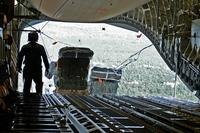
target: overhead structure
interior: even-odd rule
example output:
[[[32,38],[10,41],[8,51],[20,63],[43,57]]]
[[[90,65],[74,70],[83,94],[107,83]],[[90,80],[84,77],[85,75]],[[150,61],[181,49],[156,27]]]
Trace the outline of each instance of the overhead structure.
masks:
[[[119,15],[137,7],[141,6],[143,4],[148,2],[150,0],[139,0],[141,1],[135,0],[124,0],[126,1],[120,0],[61,0],[57,1],[53,0],[30,0],[30,3],[38,10],[47,16],[54,19],[62,21],[83,22],[93,22],[105,20],[115,16]]]

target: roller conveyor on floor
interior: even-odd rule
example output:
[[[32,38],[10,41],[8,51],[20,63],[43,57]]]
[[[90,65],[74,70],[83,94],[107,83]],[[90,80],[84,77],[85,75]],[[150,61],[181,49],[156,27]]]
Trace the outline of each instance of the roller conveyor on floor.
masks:
[[[128,133],[136,132],[134,133],[165,132],[174,132],[178,133],[191,132],[200,132],[199,115],[199,109],[193,110],[187,110],[187,107],[182,108],[177,108],[168,103],[166,99],[165,100],[159,99],[160,101],[149,98],[122,96],[105,95],[101,96],[91,96],[69,95],[66,96],[56,93],[52,94],[38,96],[33,94],[27,99],[25,99],[21,96],[19,101],[16,105],[16,109],[15,114],[13,121],[12,131],[17,132],[50,132],[73,133],[105,133],[109,132],[113,133],[117,132]]]
[[[42,96],[38,96],[37,94],[31,94],[30,96],[25,98],[22,96],[21,95],[19,101],[16,105],[15,117],[14,117],[13,121],[13,125],[11,130],[14,132],[39,132],[37,133],[46,132],[52,132],[54,133],[62,131],[58,128],[58,127],[51,115]]]

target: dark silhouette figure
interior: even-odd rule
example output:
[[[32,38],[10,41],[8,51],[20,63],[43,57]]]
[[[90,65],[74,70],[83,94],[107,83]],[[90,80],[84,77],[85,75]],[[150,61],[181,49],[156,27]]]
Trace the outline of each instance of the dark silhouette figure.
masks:
[[[23,59],[25,59],[24,60],[23,64],[25,65],[23,69],[23,74],[24,86],[23,91],[25,96],[29,95],[32,82],[32,80],[35,82],[36,86],[36,93],[41,94],[42,94],[42,89],[43,85],[42,78],[42,66],[41,61],[42,63],[41,56],[42,58],[46,69],[46,73],[48,73],[49,65],[49,64],[45,50],[43,46],[35,42],[39,41],[38,40],[38,35],[36,32],[32,32],[28,34],[28,39],[29,43],[25,45],[21,48],[21,50],[18,55],[18,62],[17,66],[18,72],[22,73],[21,72],[21,67]]]

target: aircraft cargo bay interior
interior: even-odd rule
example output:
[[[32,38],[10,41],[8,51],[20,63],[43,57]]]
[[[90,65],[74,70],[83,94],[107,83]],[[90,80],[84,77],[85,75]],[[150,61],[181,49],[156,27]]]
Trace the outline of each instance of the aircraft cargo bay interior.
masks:
[[[61,0],[57,1],[53,0],[0,0],[0,117],[0,131],[5,132],[34,132],[38,133],[51,132],[89,133],[108,132],[123,132],[127,133],[138,132],[200,132],[199,126],[200,114],[200,106],[199,102],[200,96],[200,53],[199,34],[200,14],[199,10],[200,4],[199,0],[139,0],[128,0],[124,1],[118,0],[98,0],[93,1],[89,0]]]

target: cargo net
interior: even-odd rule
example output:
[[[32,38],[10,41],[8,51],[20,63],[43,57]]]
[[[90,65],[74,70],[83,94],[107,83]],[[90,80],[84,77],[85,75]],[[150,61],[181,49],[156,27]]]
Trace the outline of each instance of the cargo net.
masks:
[[[87,95],[89,94],[87,78],[88,76],[88,71],[89,67],[90,59],[93,55],[93,51],[87,48],[67,47],[60,49],[59,54],[59,58],[57,64],[57,73],[56,92],[58,92],[62,94],[72,94]]]
[[[94,94],[99,94],[97,95],[106,94],[117,94],[117,90],[119,86],[119,83],[121,79],[122,75],[122,70],[127,67],[130,63],[136,62],[139,58],[140,55],[142,51],[154,45],[152,44],[149,45],[143,48],[137,52],[133,54],[130,56],[116,67],[110,68],[106,67],[96,66],[91,69],[90,83],[91,93]]]
[[[118,84],[120,81],[122,75],[122,71],[121,69],[109,68],[97,66],[95,66],[91,69],[90,80],[90,90],[91,94],[96,95],[96,94],[100,95],[105,94],[116,94],[117,92]]]

